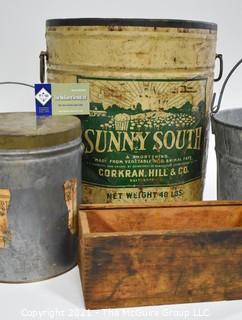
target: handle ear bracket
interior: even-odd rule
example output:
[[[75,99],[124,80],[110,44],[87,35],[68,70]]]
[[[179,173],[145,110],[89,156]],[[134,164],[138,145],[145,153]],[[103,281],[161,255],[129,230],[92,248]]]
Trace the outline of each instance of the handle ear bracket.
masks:
[[[214,79],[214,82],[217,82],[221,80],[223,73],[223,55],[221,54],[216,54],[215,61],[218,59],[219,61],[219,73],[217,77],[217,78]]]
[[[48,60],[48,55],[47,51],[41,51],[40,56],[39,54],[40,64],[40,82],[43,83],[45,82],[46,67],[46,63]]]

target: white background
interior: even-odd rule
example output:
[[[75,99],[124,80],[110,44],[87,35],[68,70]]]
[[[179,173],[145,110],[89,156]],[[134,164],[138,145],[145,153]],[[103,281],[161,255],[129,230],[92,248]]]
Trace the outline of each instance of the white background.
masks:
[[[242,0],[236,0],[139,0],[67,0],[44,0],[40,1],[32,0],[0,0],[0,81],[23,81],[32,84],[39,81],[39,63],[38,58],[40,51],[45,49],[45,20],[49,18],[82,17],[164,18],[201,20],[218,23],[218,37],[217,52],[224,54],[225,74],[230,70],[234,63],[242,57]],[[208,303],[184,305],[150,307],[84,312],[83,300],[77,267],[70,272],[60,277],[51,280],[33,284],[15,285],[0,284],[0,319],[8,320],[29,319],[158,319],[197,319],[228,320],[242,319],[242,301]],[[10,86],[0,86],[0,111],[34,111],[33,91],[29,88]],[[230,82],[222,103],[223,108],[242,106],[242,70],[238,70]],[[214,139],[211,134],[206,184],[204,199],[216,199],[216,160],[214,150]],[[219,93],[220,83],[215,85],[215,91]]]

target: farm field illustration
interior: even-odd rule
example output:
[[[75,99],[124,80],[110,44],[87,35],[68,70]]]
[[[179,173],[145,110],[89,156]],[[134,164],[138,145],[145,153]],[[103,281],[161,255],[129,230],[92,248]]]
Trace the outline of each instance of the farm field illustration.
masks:
[[[91,111],[90,116],[98,118],[95,120],[100,124],[100,128],[108,130],[129,130],[142,131],[145,129],[152,129],[159,130],[166,127],[187,128],[196,126],[204,115],[205,111],[205,94],[206,80],[156,82],[144,81],[125,81],[123,82],[117,81],[104,80],[99,82],[95,81],[95,85],[91,80],[91,100],[90,107]]]
[[[98,162],[102,163],[100,167],[112,170],[113,168],[123,170],[124,166],[128,170],[143,170],[142,178],[147,178],[149,174],[148,168],[164,169],[166,162],[162,161],[153,161],[151,157],[169,158],[169,164],[178,167],[184,160],[189,158],[189,174],[179,177],[164,177],[158,182],[164,184],[175,184],[198,178],[201,174],[201,155],[203,144],[203,132],[206,114],[206,79],[199,79],[187,81],[180,80],[168,81],[153,81],[135,80],[131,81],[88,79],[90,86],[90,116],[83,121],[84,142],[86,149],[84,160],[87,170],[84,174],[84,180],[91,180],[98,184],[99,179]],[[133,182],[126,176],[120,177],[114,172],[104,178],[109,185],[125,184],[131,186]],[[146,180],[148,184],[157,183],[156,176]],[[140,160],[145,155],[149,155],[151,161],[146,163]],[[125,159],[137,159],[134,164],[126,164]],[[119,159],[119,165],[113,165],[115,159]],[[138,184],[145,179],[138,179]]]

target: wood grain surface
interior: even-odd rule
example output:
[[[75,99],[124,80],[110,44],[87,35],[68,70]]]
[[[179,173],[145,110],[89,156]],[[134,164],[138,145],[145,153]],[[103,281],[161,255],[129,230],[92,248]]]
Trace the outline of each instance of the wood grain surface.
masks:
[[[140,306],[146,305],[179,303],[222,300],[242,299],[242,206],[237,202],[221,202],[205,202],[203,203],[190,203],[181,207],[175,206],[144,208],[120,208],[112,206],[105,206],[104,210],[98,206],[80,211],[80,270],[86,307],[90,309],[102,308]]]

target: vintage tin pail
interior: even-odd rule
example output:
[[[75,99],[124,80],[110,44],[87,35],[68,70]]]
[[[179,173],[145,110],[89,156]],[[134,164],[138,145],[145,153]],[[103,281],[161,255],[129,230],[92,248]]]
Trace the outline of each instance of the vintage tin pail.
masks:
[[[82,120],[83,132],[83,140],[85,147],[83,162],[83,203],[130,203],[184,200],[201,200],[206,162],[208,112],[212,95],[214,77],[213,73],[216,53],[217,24],[192,21],[132,19],[58,19],[47,21],[47,52],[41,54],[41,61],[47,56],[49,82],[69,82],[88,83],[90,88],[90,116]]]
[[[42,280],[58,275],[74,267],[77,261],[77,235],[76,222],[80,191],[81,155],[80,122],[78,118],[65,116],[61,117],[56,116],[37,120],[34,113],[0,113],[0,245],[0,282],[24,282]]]
[[[223,95],[227,82],[233,73],[242,62],[242,58],[232,69],[224,81],[219,98],[217,106],[213,109],[213,113],[211,114],[212,130],[215,136],[215,147],[217,159],[217,198],[221,200],[242,200],[242,108],[233,109],[219,111]]]

